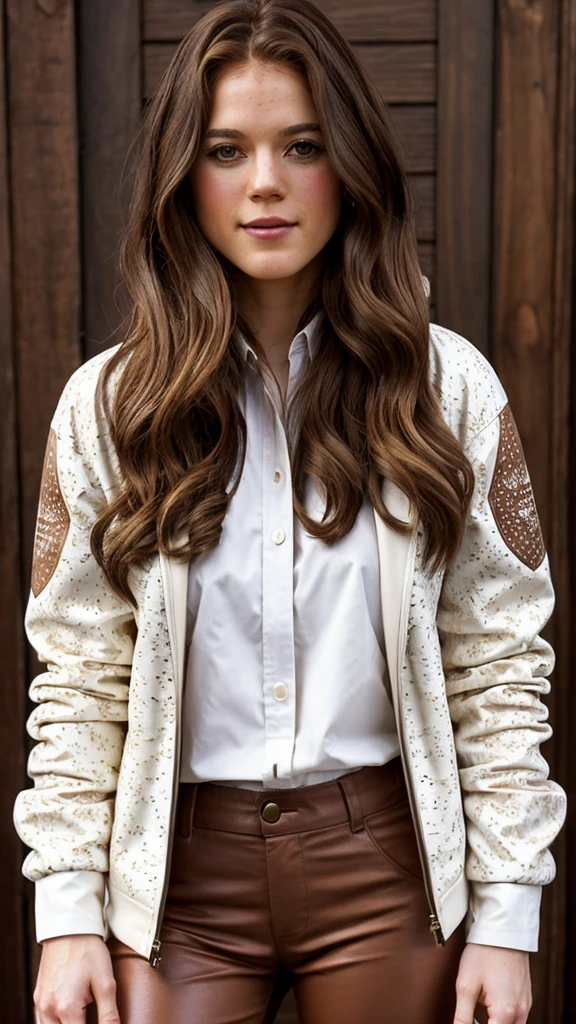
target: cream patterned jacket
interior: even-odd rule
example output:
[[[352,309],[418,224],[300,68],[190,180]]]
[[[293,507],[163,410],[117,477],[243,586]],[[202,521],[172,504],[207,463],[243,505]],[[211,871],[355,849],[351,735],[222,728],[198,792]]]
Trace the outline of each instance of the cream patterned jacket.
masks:
[[[540,887],[554,879],[555,865],[549,847],[565,820],[565,792],[551,779],[539,745],[552,735],[544,702],[555,656],[540,634],[553,609],[554,596],[534,499],[518,434],[503,388],[488,362],[469,342],[449,330],[430,325],[431,373],[440,395],[444,417],[471,460],[477,479],[463,542],[447,573],[428,577],[423,568],[421,527],[404,536],[388,528],[376,514],[386,655],[404,765],[430,909],[430,928],[436,942],[443,943],[466,915],[469,941],[487,916],[510,927],[510,907],[516,905],[520,933],[528,904],[538,914]],[[53,418],[44,463],[26,631],[47,669],[34,680],[29,693],[36,704],[27,726],[35,741],[27,768],[35,786],[18,794],[14,811],[16,830],[30,849],[22,873],[60,898],[65,909],[61,931],[113,933],[156,965],[171,849],[180,747],[180,710],[184,674],[187,565],[159,555],[133,573],[131,581],[137,604],[134,608],[114,595],[90,551],[90,530],[101,509],[119,491],[120,472],[107,427],[93,400],[99,372],[111,350],[88,361],[69,378]],[[391,513],[408,521],[408,499],[395,485],[385,479],[382,494]]]

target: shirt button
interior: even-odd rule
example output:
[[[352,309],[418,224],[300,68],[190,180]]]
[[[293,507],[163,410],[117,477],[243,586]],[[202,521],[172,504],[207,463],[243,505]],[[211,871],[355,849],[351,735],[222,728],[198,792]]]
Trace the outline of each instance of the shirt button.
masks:
[[[273,689],[274,697],[279,701],[283,701],[287,698],[288,694],[288,688],[283,682],[279,682],[274,685]]]
[[[278,545],[282,543],[285,539],[286,535],[284,530],[280,528],[277,529],[272,532],[272,538],[274,543]]]
[[[274,482],[279,482],[281,478],[281,473],[277,469],[274,475]]]

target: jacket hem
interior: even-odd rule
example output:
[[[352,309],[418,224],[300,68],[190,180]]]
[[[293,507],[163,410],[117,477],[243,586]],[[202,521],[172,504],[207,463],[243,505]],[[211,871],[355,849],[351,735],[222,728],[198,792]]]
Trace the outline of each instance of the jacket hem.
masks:
[[[113,936],[133,949],[148,960],[151,950],[150,935],[154,920],[154,912],[150,909],[109,884],[109,901],[106,907],[106,917],[109,928]]]
[[[448,939],[465,917],[468,911],[469,899],[469,892],[468,881],[463,871],[454,884],[438,901],[438,915],[444,938]]]

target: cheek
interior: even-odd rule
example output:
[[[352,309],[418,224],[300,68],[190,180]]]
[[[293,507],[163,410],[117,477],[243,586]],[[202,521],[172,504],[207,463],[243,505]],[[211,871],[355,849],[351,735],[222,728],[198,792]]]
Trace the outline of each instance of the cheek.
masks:
[[[328,213],[336,215],[340,209],[341,199],[339,180],[331,168],[324,167],[311,171],[302,184],[302,197],[312,214],[317,217],[324,216]]]
[[[198,218],[202,220],[207,214],[212,220],[216,217],[222,219],[236,196],[237,189],[234,185],[230,176],[219,175],[213,172],[210,167],[203,166],[197,170],[191,178],[191,185]]]

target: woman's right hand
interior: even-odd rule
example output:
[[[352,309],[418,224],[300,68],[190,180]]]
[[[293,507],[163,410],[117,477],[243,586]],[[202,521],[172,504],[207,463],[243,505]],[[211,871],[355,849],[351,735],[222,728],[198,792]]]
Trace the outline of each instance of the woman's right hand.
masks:
[[[100,936],[93,934],[59,936],[44,940],[34,998],[38,1024],[86,1024],[85,1007],[95,1000],[98,1013],[98,1024],[121,1024],[116,1001],[116,984],[113,973],[111,957],[105,942]]]

